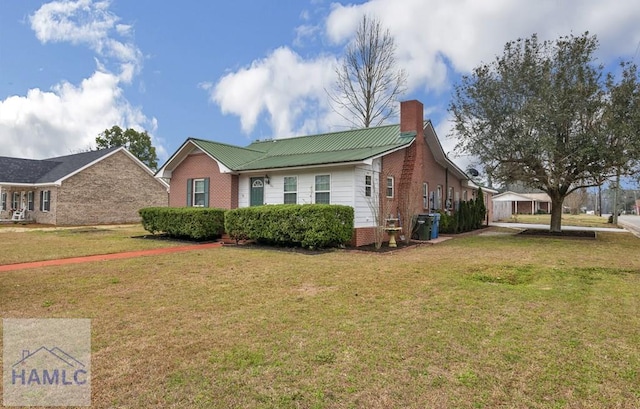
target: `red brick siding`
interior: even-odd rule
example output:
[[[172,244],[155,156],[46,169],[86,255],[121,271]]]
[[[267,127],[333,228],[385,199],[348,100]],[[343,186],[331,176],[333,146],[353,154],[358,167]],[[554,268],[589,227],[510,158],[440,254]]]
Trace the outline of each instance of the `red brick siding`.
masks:
[[[173,170],[170,183],[171,187],[169,199],[169,205],[172,207],[183,207],[187,205],[187,179],[209,178],[209,207],[213,207],[227,209],[237,208],[238,204],[238,177],[234,175],[221,173],[217,162],[204,153],[195,153],[190,155]]]
[[[351,242],[351,246],[356,247],[367,245],[375,242],[375,227],[365,227],[363,228],[358,228],[354,229],[354,230]]]

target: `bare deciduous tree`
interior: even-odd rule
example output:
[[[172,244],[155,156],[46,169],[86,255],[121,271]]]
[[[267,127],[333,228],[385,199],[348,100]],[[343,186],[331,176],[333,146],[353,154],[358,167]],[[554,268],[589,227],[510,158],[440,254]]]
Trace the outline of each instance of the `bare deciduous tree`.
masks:
[[[395,42],[388,29],[384,29],[379,20],[365,15],[362,19],[352,43],[347,46],[344,57],[336,69],[337,78],[333,89],[328,92],[334,109],[337,113],[357,127],[367,127],[380,125],[388,118],[397,114],[397,106],[396,101],[406,88],[406,76],[405,71],[396,67],[395,53],[396,47]]]
[[[568,207],[571,214],[576,215],[580,213],[580,209],[587,203],[588,193],[586,188],[580,188],[567,195],[564,202]]]

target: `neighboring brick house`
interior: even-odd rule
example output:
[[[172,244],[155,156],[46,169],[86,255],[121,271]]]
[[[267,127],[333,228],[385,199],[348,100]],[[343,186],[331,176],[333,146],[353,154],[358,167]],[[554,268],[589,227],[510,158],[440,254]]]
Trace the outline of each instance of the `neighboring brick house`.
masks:
[[[519,193],[511,191],[507,191],[493,196],[493,216],[490,220],[494,221],[508,219],[513,215],[522,214],[551,213],[551,198],[545,193]]]
[[[107,149],[92,151],[41,160],[36,160],[7,157],[0,157],[0,219],[10,220],[14,212],[26,209],[24,220],[37,223],[59,225],[79,225],[140,222],[138,211],[141,207],[154,206],[168,206],[168,185],[163,181],[156,178],[151,170],[123,147],[115,147]]]
[[[406,227],[404,220],[416,214],[442,210],[454,211],[459,201],[474,198],[479,188],[445,155],[431,122],[423,120],[423,105],[418,101],[401,102],[401,124],[315,135],[255,142],[245,147],[241,147],[193,138],[188,138],[155,175],[171,182],[169,205],[174,207],[191,206],[219,207],[227,209],[266,204],[295,203],[327,203],[353,206],[355,212],[355,232],[352,244],[357,246],[373,243],[375,227],[384,222],[383,218],[400,216],[400,223]],[[490,209],[491,192],[486,192],[487,209]]]

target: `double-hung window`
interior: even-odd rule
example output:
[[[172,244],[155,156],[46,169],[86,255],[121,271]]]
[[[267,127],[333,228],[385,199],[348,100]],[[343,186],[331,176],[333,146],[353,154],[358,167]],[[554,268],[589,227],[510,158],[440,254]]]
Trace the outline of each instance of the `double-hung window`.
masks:
[[[45,190],[40,192],[40,210],[46,212],[50,211],[51,198],[50,194],[50,190]]]
[[[423,183],[423,209],[429,209],[429,196],[428,183],[424,182],[426,183]]]
[[[442,186],[438,184],[436,192],[435,205],[435,209],[442,209]]]
[[[365,175],[365,196],[367,197],[371,197],[372,193],[372,176],[370,175]]]
[[[331,188],[330,175],[315,175],[315,203],[320,204],[330,204],[330,190]]]
[[[27,194],[27,210],[32,211],[34,210],[34,193],[33,191],[29,191]]]
[[[1,193],[0,204],[0,210],[3,211],[7,210],[7,192],[3,192]]]
[[[386,197],[389,198],[393,198],[394,196],[394,178],[392,177],[387,177]]]
[[[12,209],[16,210],[20,210],[20,193],[18,192],[13,192],[12,197]]]
[[[297,204],[297,176],[284,176],[284,204]]]
[[[193,179],[193,200],[192,202],[194,207],[205,207],[205,197],[206,193],[205,188],[205,179]]]

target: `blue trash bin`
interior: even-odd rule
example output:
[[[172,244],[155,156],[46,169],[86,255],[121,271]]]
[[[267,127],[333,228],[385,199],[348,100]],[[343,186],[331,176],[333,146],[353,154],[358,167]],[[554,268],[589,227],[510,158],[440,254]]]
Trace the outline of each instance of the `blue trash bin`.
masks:
[[[428,215],[431,216],[432,220],[431,237],[431,239],[435,239],[438,238],[439,234],[439,225],[440,217],[441,217],[440,213],[432,213]]]

